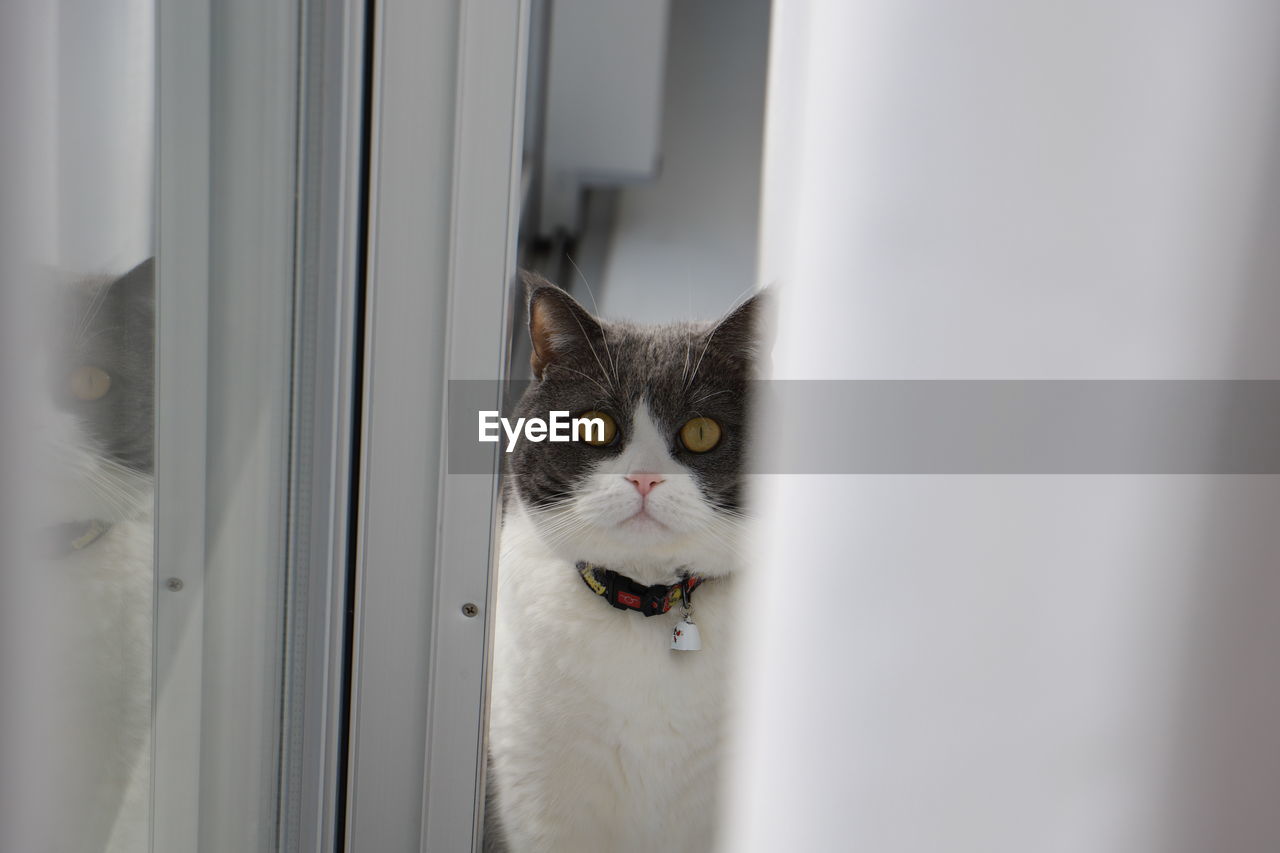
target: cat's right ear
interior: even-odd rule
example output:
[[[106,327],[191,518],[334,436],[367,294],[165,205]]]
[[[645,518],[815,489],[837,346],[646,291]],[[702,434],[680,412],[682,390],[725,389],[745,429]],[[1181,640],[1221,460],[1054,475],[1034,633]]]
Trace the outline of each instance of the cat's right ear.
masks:
[[[110,283],[111,298],[121,301],[125,301],[141,309],[150,310],[155,303],[154,258],[148,258]]]
[[[594,347],[594,340],[603,340],[603,332],[597,320],[566,292],[535,273],[521,270],[521,278],[525,286],[528,302],[529,332],[532,345],[531,365],[535,378],[541,379],[548,365],[568,357],[577,350]]]

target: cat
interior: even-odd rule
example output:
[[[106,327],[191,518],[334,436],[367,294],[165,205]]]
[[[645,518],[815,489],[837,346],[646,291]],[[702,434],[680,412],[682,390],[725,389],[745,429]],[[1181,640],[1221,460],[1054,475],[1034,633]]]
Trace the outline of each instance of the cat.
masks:
[[[750,440],[749,391],[759,360],[758,324],[762,297],[758,293],[717,323],[642,327],[595,318],[566,292],[539,277],[525,273],[534,380],[517,407],[517,416],[546,418],[553,409],[604,421],[605,430],[565,443],[520,441],[508,458],[499,558],[489,744],[492,796],[486,849],[526,853],[706,853],[714,844],[729,659],[735,620],[731,589],[747,530],[744,467]],[[701,651],[672,650],[673,632],[691,620],[701,637]]]
[[[65,849],[119,853],[141,853],[149,848],[153,563],[154,266],[149,259],[123,275],[76,284],[58,305],[46,372],[47,402],[41,417],[41,475],[45,505],[39,507],[49,568],[75,596],[67,608],[76,617],[73,647],[82,651],[83,659],[68,662],[76,671],[81,729],[73,734],[78,765],[74,769],[85,800],[65,830],[77,839]]]

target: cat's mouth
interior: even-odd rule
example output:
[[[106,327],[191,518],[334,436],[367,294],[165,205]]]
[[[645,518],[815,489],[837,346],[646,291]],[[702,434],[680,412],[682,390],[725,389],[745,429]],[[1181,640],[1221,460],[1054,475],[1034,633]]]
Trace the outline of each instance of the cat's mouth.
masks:
[[[649,513],[646,507],[642,507],[639,511],[620,522],[618,526],[633,530],[644,531],[648,530],[670,532],[670,527]]]

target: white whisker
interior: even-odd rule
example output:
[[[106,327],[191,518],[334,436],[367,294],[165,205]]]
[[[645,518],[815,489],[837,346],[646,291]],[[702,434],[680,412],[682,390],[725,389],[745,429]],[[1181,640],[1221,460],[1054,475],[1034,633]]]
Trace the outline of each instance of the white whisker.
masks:
[[[565,255],[585,285],[592,304],[593,311],[600,325],[603,343],[605,348],[607,357],[613,370],[614,378],[621,382],[620,378],[617,373],[617,365],[610,352],[607,340],[607,335],[591,286],[585,275],[570,254],[567,251]]]

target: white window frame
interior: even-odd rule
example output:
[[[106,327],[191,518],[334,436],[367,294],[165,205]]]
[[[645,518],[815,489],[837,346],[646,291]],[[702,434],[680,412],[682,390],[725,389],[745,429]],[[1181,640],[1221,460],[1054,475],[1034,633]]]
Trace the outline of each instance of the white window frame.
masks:
[[[157,468],[157,620],[153,850],[195,851],[229,820],[202,791],[202,761],[239,769],[275,724],[281,753],[279,785],[274,844],[282,851],[479,849],[483,809],[487,683],[495,533],[499,522],[498,454],[487,474],[448,475],[444,424],[448,380],[501,378],[505,370],[516,257],[529,0],[481,0],[422,3],[415,0],[283,0],[277,4],[216,9],[210,0],[165,0],[157,15],[157,249],[159,282]],[[215,216],[214,167],[231,131],[214,123],[216,86],[235,86],[239,107],[271,122],[270,157],[296,140],[297,172],[263,180],[261,198],[240,194],[247,215],[274,217],[256,250],[275,277],[282,246],[294,252],[293,353],[286,505],[283,515],[252,526],[237,553],[257,554],[264,569],[287,577],[280,617],[282,707],[277,724],[249,706],[242,711],[254,734],[243,743],[211,743],[205,734],[210,682],[223,663],[211,658],[204,586],[212,566],[206,533],[212,465],[209,398],[218,352],[209,314],[211,261],[230,245]],[[258,15],[276,38],[297,23],[297,50],[270,74],[294,72],[301,85],[246,92],[234,62]],[[280,193],[297,186],[296,222],[284,226]],[[281,321],[276,315],[243,320],[264,335]],[[284,528],[288,547],[272,561],[269,546]]]
[[[485,757],[485,710],[495,534],[499,519],[497,451],[489,474],[449,475],[446,466],[445,403],[449,379],[496,379],[504,374],[509,325],[508,305],[515,269],[529,0],[419,3],[412,0],[387,0],[377,7],[375,26],[362,458],[346,849],[445,853],[479,848]],[[466,603],[479,606],[475,618],[463,614]]]
[[[209,239],[210,218],[211,58],[209,0],[177,0],[157,7],[157,114],[156,255],[157,285],[156,394],[165,411],[156,421],[156,573],[182,582],[181,591],[166,590],[163,580],[156,585],[153,687],[152,850],[198,850],[203,649],[203,591],[205,544]],[[166,281],[183,281],[183,287],[164,287]]]

